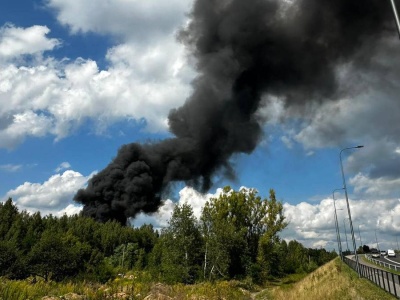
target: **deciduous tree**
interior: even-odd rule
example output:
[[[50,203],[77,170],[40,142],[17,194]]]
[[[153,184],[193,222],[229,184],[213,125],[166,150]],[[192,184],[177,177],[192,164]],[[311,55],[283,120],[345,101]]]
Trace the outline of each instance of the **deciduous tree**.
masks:
[[[201,258],[202,240],[197,221],[193,213],[192,207],[188,204],[183,204],[181,205],[176,205],[169,223],[169,227],[163,230],[161,237],[162,241],[162,249],[161,266],[163,274],[168,281],[175,282],[192,283],[197,278],[201,264]]]
[[[208,201],[204,207],[201,219],[202,221],[202,232],[205,238],[206,244],[206,251],[204,267],[204,273],[233,277],[253,274],[254,266],[257,262],[257,258],[263,257],[258,255],[259,250],[265,251],[262,246],[268,242],[268,246],[272,247],[274,242],[278,241],[278,234],[287,224],[284,220],[282,204],[276,200],[274,191],[270,190],[270,199],[261,199],[256,189],[243,189],[236,191],[227,186],[218,198],[213,198]]]

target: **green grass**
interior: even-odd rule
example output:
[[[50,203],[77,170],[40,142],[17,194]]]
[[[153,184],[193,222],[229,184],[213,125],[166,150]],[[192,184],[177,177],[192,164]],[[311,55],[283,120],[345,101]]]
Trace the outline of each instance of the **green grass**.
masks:
[[[127,296],[123,299],[133,299],[138,300],[146,298],[147,300],[154,299],[204,299],[217,299],[248,300],[252,299],[251,292],[247,290],[249,288],[249,284],[245,282],[233,281],[223,281],[215,283],[202,283],[191,285],[175,284],[177,285],[165,285],[160,283],[144,282],[138,280],[139,278],[133,275],[127,278],[118,278],[103,285],[84,282],[68,282],[60,283],[39,281],[35,283],[31,283],[27,280],[19,281],[13,281],[0,278],[0,300],[32,300],[41,299],[46,296],[61,299],[71,299],[72,294],[86,300],[109,299],[118,299],[117,294]]]
[[[256,299],[299,300],[317,299],[336,300],[351,300],[355,299],[372,300],[383,300],[396,299],[395,297],[378,287],[367,279],[363,278],[358,278],[358,274],[338,259],[336,259],[319,268],[314,272],[308,275],[296,283],[289,283],[289,286],[284,284],[268,289],[257,295]]]
[[[249,281],[224,281],[212,283],[201,283],[190,285],[179,284],[169,285],[152,282],[146,273],[131,273],[125,278],[117,278],[105,284],[99,284],[88,282],[65,282],[61,283],[38,281],[32,284],[30,280],[13,281],[0,278],[0,300],[32,300],[41,299],[46,296],[57,297],[54,299],[72,299],[71,295],[80,295],[82,299],[88,300],[109,299],[117,299],[117,294],[127,296],[123,299],[147,300],[164,299],[175,299],[206,300],[210,299],[245,300],[257,299],[280,300],[307,300],[311,299],[342,300],[362,299],[367,300],[387,300],[395,298],[365,278],[360,279],[356,273],[339,259],[335,259],[310,274],[294,274],[278,280],[271,280],[262,288],[254,285]]]

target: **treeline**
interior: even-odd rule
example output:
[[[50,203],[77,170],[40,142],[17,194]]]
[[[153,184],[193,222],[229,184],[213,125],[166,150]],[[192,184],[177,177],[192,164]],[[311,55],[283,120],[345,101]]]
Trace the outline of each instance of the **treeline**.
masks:
[[[261,199],[255,190],[245,190],[235,191],[227,186],[219,197],[210,199],[203,209],[200,220],[195,219],[192,207],[188,204],[176,205],[169,221],[169,226],[160,230],[154,229],[152,225],[144,225],[139,228],[125,227],[116,222],[98,223],[92,219],[77,215],[58,218],[51,215],[42,217],[40,213],[29,214],[25,211],[20,212],[10,198],[0,205],[0,275],[12,279],[20,279],[41,277],[45,280],[60,281],[69,278],[90,280],[104,282],[121,272],[133,270],[145,273],[154,280],[169,283],[190,283],[220,279],[237,279],[250,278],[253,282],[260,283],[271,277],[278,277],[293,273],[309,272],[335,257],[336,253],[327,252],[323,249],[307,249],[296,241],[287,242],[279,238],[279,234],[287,225],[283,212],[282,204],[276,200],[275,193],[272,189],[268,198]]]

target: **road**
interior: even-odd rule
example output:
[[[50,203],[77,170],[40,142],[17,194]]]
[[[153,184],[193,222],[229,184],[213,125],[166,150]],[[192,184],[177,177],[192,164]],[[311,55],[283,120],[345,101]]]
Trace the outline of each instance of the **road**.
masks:
[[[391,264],[399,266],[399,270],[400,268],[400,255],[398,255],[395,257],[382,256],[378,258],[373,258],[376,260],[383,263]]]
[[[381,256],[378,258],[371,258],[377,262],[375,263],[381,266],[390,269],[394,269],[392,270],[400,271],[400,256],[398,255],[395,257]],[[352,256],[352,259],[354,259],[354,256]],[[362,259],[360,259],[360,262],[362,262]]]
[[[380,260],[384,261],[389,263],[398,264],[400,265],[400,256],[398,255],[395,257],[391,257],[385,256],[380,258]]]

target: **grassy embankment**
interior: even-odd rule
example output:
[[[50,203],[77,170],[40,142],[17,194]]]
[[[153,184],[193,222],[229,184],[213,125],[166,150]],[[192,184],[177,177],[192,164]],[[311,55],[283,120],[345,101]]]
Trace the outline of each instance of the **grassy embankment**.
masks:
[[[85,299],[89,300],[106,299],[143,299],[147,300],[182,299],[202,299],[249,300],[253,299],[262,300],[266,299],[275,300],[311,300],[315,299],[334,300],[358,299],[369,300],[383,300],[395,298],[366,279],[359,279],[356,273],[338,259],[335,259],[305,277],[300,275],[290,276],[282,280],[269,283],[267,287],[257,292],[255,287],[245,283],[236,281],[190,285],[181,284],[169,286],[150,282],[146,278],[133,275],[125,279],[120,278],[103,285],[88,284],[83,282],[77,283],[54,283],[38,282],[33,284],[26,281],[8,281],[0,278],[0,300],[10,300],[45,299],[49,300],[62,299]]]
[[[352,270],[338,259],[336,259],[321,267],[298,282],[292,283],[284,280],[280,285],[273,286],[257,295],[256,299],[297,300],[323,299],[326,300],[344,300],[348,299],[376,300],[396,299],[395,297],[384,291],[368,280],[364,278],[359,279],[357,273]]]

